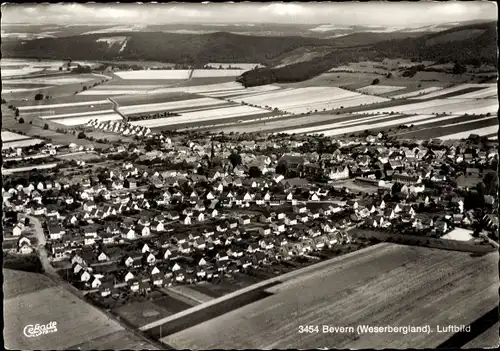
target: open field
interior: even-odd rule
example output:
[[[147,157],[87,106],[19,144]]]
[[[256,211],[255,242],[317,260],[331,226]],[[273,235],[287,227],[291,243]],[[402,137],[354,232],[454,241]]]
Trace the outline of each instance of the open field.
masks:
[[[192,99],[175,101],[162,103],[146,104],[123,106],[119,107],[119,111],[125,115],[129,115],[141,113],[146,113],[158,111],[172,111],[178,109],[192,108],[214,106],[228,103],[226,101],[210,98],[199,98],[197,99]]]
[[[21,140],[13,141],[7,142],[9,141],[3,141],[2,145],[2,149],[17,148],[23,148],[39,144],[45,141],[40,139],[24,138]]]
[[[205,349],[216,348],[228,349],[255,348],[259,349],[332,347],[339,348],[379,348],[434,347],[450,338],[452,333],[411,334],[387,333],[376,334],[336,333],[299,333],[299,325],[355,326],[360,324],[378,326],[430,325],[435,331],[437,325],[468,325],[498,304],[497,268],[498,254],[492,253],[483,257],[473,257],[465,253],[383,244],[358,252],[312,274],[304,275],[267,290],[274,295],[162,339],[162,341],[175,348]]]
[[[291,90],[281,91],[271,91],[266,94],[260,94],[256,96],[246,96],[231,98],[230,101],[243,102],[260,106],[268,106],[292,113],[303,113],[344,108],[387,101],[385,98],[364,95],[339,88],[323,87],[310,87],[306,88],[299,88]]]
[[[1,138],[3,143],[6,143],[12,141],[17,141],[23,139],[29,139],[29,136],[22,135],[20,134],[14,133],[7,131],[1,131]]]
[[[31,171],[36,169],[37,170],[49,169],[53,168],[57,166],[57,163],[49,163],[47,164],[42,164],[30,166],[14,168],[2,168],[2,173],[5,175],[16,173]]]
[[[158,319],[167,317],[171,315],[172,313],[162,307],[158,304],[151,301],[145,300],[147,301],[129,303],[122,306],[113,310],[114,314],[125,320],[132,325],[137,328],[152,322]]]
[[[426,88],[407,93],[391,96],[391,98],[398,99],[403,99],[417,96],[433,92],[443,89],[442,87],[428,87],[430,88]]]
[[[98,349],[102,349],[101,344],[108,342],[113,339],[106,340],[106,336],[119,332],[133,344],[143,342],[136,336],[126,332],[122,326],[110,319],[101,311],[71,294],[42,275],[11,270],[4,270],[4,318],[9,321],[4,328],[4,337],[6,349],[37,349],[41,350],[60,349],[70,349],[75,345],[86,343],[95,340],[94,344]],[[57,323],[57,332],[48,334],[35,338],[29,338],[23,335],[23,328],[30,324],[46,324],[53,321]],[[113,345],[113,348],[120,348]],[[146,344],[145,347],[151,346]]]
[[[116,75],[123,79],[132,80],[141,79],[139,80],[152,79],[171,79],[169,80],[177,79],[181,80],[190,78],[191,70],[138,70],[136,71],[131,71],[115,72]]]
[[[268,113],[268,110],[247,106],[233,106],[235,107],[222,108],[218,108],[207,110],[184,113],[180,116],[161,118],[156,119],[131,122],[132,125],[145,126],[151,128],[160,127],[170,125],[176,125],[189,123],[193,123],[201,121],[226,119],[238,117],[249,116]]]
[[[494,113],[498,112],[498,99],[481,99],[477,100],[473,99],[453,99],[450,98],[446,99],[436,99],[428,101],[414,103],[362,111],[357,113],[387,113],[394,112],[398,113],[415,114],[445,113],[450,114],[479,114]]]
[[[151,350],[158,350],[158,348],[138,338],[126,331],[118,331],[89,341],[86,341],[80,344],[68,348],[66,349],[73,350],[92,350],[96,349],[107,350],[126,350],[124,349],[133,350],[140,350],[144,349]]]
[[[62,85],[78,83],[84,83],[95,80],[97,77],[93,75],[89,74],[72,74],[70,75],[68,74],[64,76],[55,76],[40,78],[31,78],[15,79],[7,80],[2,83],[7,84],[39,84]]]
[[[459,96],[461,91],[472,89],[476,89],[480,92],[482,89],[493,88],[493,86],[496,90],[496,84],[461,84],[455,86],[426,94],[419,96],[413,98],[415,99],[422,100],[424,99],[439,98],[445,95],[453,93],[458,93]],[[488,92],[492,92],[489,89]]]
[[[114,112],[108,113],[103,113],[96,115],[87,115],[76,117],[65,118],[55,119],[51,119],[52,121],[68,126],[87,124],[90,120],[97,120],[101,122],[107,121],[122,120],[122,118],[119,114]]]
[[[220,69],[218,68],[227,69],[232,68],[241,69],[245,71],[251,70],[255,68],[264,67],[263,65],[256,63],[209,63],[204,66],[211,68]]]
[[[192,78],[200,78],[223,77],[237,77],[239,76],[247,70],[243,69],[221,69],[223,70],[217,69],[195,69],[192,74]]]
[[[57,109],[67,107],[85,106],[89,106],[94,105],[94,106],[106,104],[110,104],[110,101],[106,99],[99,100],[83,101],[78,101],[67,103],[52,103],[51,101],[46,103],[41,101],[37,101],[35,105],[31,104],[27,104],[24,106],[20,105],[19,108],[20,112],[34,110],[49,109]]]

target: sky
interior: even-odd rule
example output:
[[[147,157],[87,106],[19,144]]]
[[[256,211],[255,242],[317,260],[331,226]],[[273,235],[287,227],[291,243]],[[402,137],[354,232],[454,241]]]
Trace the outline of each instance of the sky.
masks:
[[[282,3],[278,2],[260,3],[212,3],[122,4],[12,4],[6,3],[2,4],[2,23],[56,24],[154,24],[185,23],[212,24],[233,23],[237,24],[250,23],[285,23],[355,25],[394,26],[408,28],[442,23],[475,20],[497,20],[497,8],[495,2],[483,1],[471,1],[463,2],[450,1],[446,2],[363,2],[353,2]]]

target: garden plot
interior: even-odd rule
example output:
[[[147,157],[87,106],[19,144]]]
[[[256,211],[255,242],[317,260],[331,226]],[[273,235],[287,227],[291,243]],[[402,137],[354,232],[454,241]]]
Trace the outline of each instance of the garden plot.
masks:
[[[28,147],[39,144],[44,142],[44,141],[40,139],[36,139],[26,138],[25,139],[7,142],[3,141],[2,146],[2,150],[12,148],[23,148]]]
[[[360,92],[370,94],[376,94],[374,95],[381,94],[385,94],[396,91],[406,89],[406,87],[400,86],[393,86],[375,85],[372,85],[357,89]]]
[[[499,128],[498,125],[494,125],[496,126],[489,126],[471,130],[466,131],[447,135],[441,136],[440,135],[439,139],[447,140],[456,139],[461,139],[468,138],[471,134],[475,134],[481,136],[489,135],[495,133],[497,133]]]
[[[237,106],[229,108],[223,108],[208,110],[183,113],[181,116],[154,119],[131,122],[132,125],[137,125],[152,128],[173,125],[194,123],[202,121],[207,121],[240,117],[269,113],[268,110],[247,106]]]
[[[65,118],[59,119],[51,119],[51,121],[61,124],[69,126],[87,124],[90,120],[94,120],[96,119],[100,122],[110,121],[117,120],[122,120],[122,118],[119,114],[115,113],[107,113],[105,114],[93,115],[89,115],[78,117]]]
[[[119,77],[123,79],[127,79],[131,80],[138,79],[142,80],[147,79],[154,79],[156,80],[161,79],[165,79],[182,80],[189,79],[192,70],[138,70],[136,71],[132,71],[116,72],[115,74]]]
[[[415,91],[402,94],[393,96],[391,96],[391,98],[398,99],[402,99],[409,98],[417,96],[422,95],[441,90],[444,88],[440,87],[428,87],[428,88],[417,90]]]
[[[243,69],[221,69],[223,70],[217,69],[198,69],[193,71],[192,78],[218,77],[237,77],[241,75],[243,73],[247,71]]]
[[[479,88],[477,89],[485,88],[489,88],[493,86],[497,87],[496,86],[496,84],[462,84],[453,87],[442,89],[441,90],[420,96],[415,97],[412,99],[418,99],[422,100],[425,99],[438,98],[442,96],[447,94],[459,92],[459,91],[474,88]],[[460,95],[456,97],[460,98]]]
[[[67,103],[55,104],[45,104],[41,103],[36,105],[28,106],[21,106],[18,108],[20,112],[32,110],[49,109],[54,109],[68,107],[84,106],[86,105],[90,106],[95,105],[109,104],[111,102],[110,101],[106,99],[104,100],[100,100],[80,102]]]
[[[1,131],[1,138],[3,143],[16,140],[28,139],[30,137],[28,136],[27,136],[15,133],[8,131]]]
[[[174,109],[202,107],[215,106],[228,103],[225,101],[216,99],[208,98],[200,98],[198,99],[192,99],[161,103],[147,104],[138,105],[126,106],[119,107],[119,111],[124,114],[129,115],[129,114],[146,113],[158,111],[169,111]]]
[[[412,114],[446,113],[459,115],[462,114],[477,114],[494,113],[498,111],[498,101],[494,99],[484,99],[480,100],[464,99],[437,99],[429,101],[397,106],[391,106],[389,107],[354,113],[388,113],[392,112]]]

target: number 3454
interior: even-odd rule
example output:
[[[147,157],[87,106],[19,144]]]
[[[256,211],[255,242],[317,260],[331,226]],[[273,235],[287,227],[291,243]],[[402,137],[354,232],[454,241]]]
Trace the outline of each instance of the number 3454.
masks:
[[[319,327],[316,325],[300,325],[299,328],[298,332],[301,333],[319,333]]]

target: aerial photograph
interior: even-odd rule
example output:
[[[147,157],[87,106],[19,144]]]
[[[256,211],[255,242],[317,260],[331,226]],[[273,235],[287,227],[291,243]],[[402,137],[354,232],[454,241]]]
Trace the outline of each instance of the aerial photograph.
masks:
[[[415,349],[459,349],[499,347],[498,60],[498,3],[490,1],[406,2],[112,3],[1,4],[1,91],[3,298],[3,346],[8,350]]]

